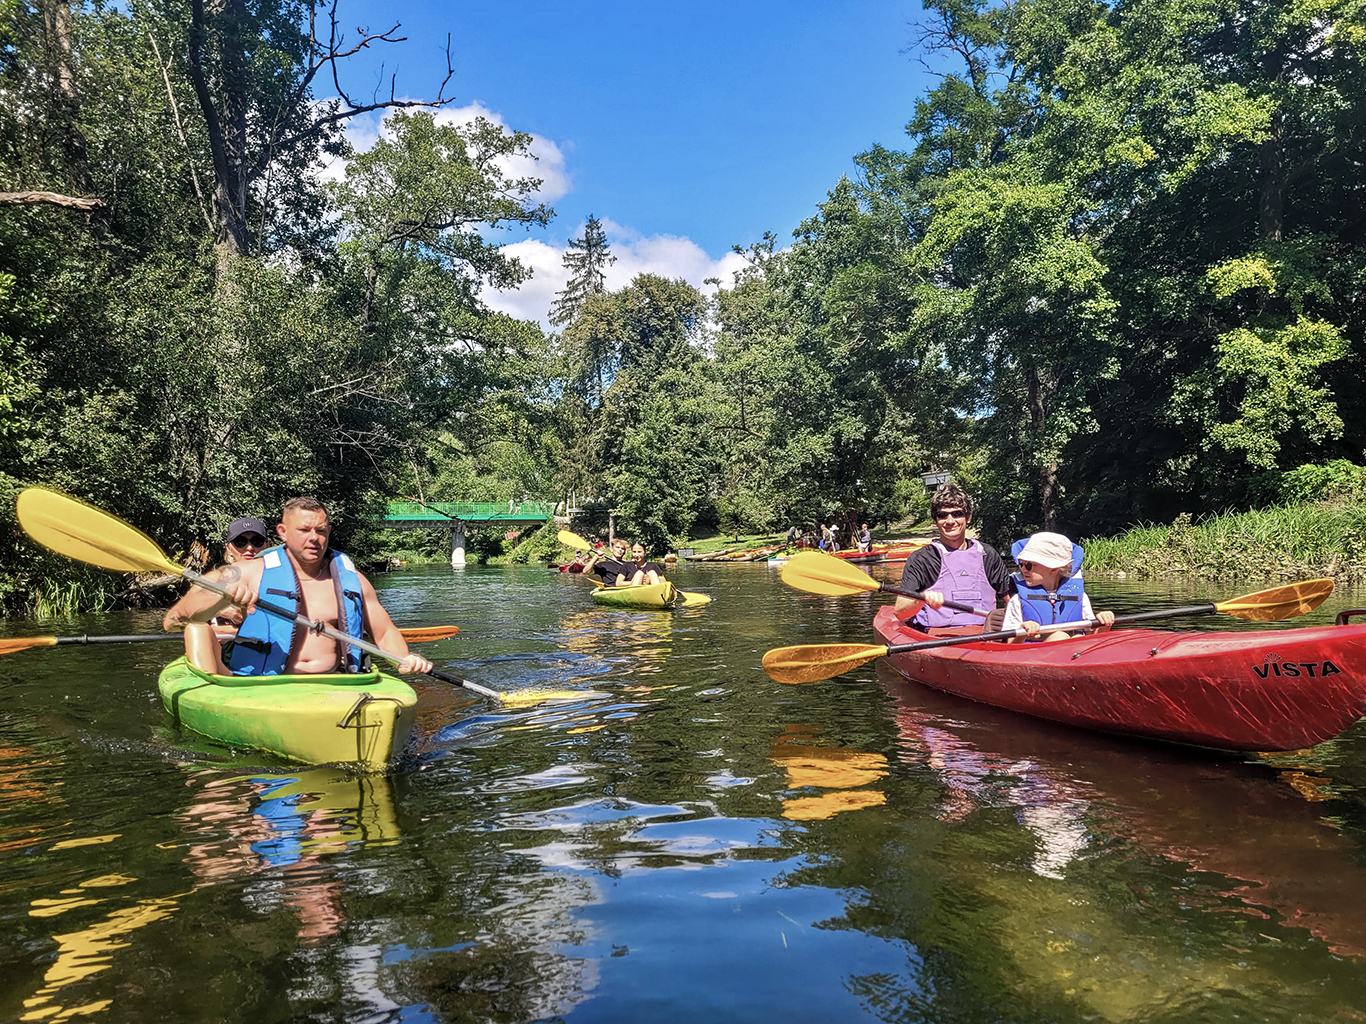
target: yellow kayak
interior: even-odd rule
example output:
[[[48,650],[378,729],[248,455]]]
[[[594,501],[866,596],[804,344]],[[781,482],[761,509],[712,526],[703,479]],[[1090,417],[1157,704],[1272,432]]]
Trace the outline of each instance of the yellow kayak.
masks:
[[[167,666],[159,677],[159,690],[164,704],[180,726],[226,744],[263,750],[303,763],[358,763],[369,769],[382,768],[402,750],[412,733],[417,693],[401,679],[380,673],[260,676],[216,676],[192,667],[183,656]]]
[[[623,586],[601,587],[593,591],[592,598],[598,604],[612,606],[651,609],[668,609],[682,603],[682,592],[678,591],[670,582],[665,581],[657,584],[646,584],[638,586]]]

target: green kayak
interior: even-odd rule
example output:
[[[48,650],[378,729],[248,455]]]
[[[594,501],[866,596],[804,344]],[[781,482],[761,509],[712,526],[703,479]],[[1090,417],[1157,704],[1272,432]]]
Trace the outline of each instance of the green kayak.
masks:
[[[676,590],[671,583],[666,581],[661,583],[630,586],[601,587],[593,591],[592,596],[593,601],[601,605],[650,609],[669,609],[682,602],[682,593]]]
[[[401,679],[380,673],[271,676],[217,676],[197,670],[182,657],[165,667],[159,678],[160,697],[178,725],[222,743],[267,751],[304,763],[358,763],[372,769],[383,767],[405,747],[413,728],[417,693]]]

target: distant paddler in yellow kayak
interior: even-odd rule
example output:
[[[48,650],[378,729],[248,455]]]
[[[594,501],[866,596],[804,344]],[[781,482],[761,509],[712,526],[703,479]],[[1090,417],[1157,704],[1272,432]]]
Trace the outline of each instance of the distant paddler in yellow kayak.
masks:
[[[639,586],[644,585],[651,585],[666,582],[664,568],[659,563],[647,560],[647,551],[643,544],[638,541],[631,545],[632,571],[629,585]]]
[[[686,607],[708,604],[712,598],[700,593],[676,590],[665,577],[663,570],[657,563],[647,562],[643,544],[634,545],[638,550],[632,560],[626,560],[627,546],[625,539],[615,538],[611,544],[611,558],[606,558],[596,551],[585,568],[584,573],[594,572],[601,578],[593,597],[594,603],[655,608],[673,607],[676,603]],[[567,530],[559,530],[558,537],[560,543],[568,547],[583,549],[593,548],[587,540]],[[653,570],[654,582],[650,581],[649,575]]]
[[[402,658],[396,669],[402,674],[431,672],[433,666],[426,658],[409,652],[403,635],[380,603],[375,590],[344,553],[329,550],[330,523],[326,508],[314,497],[299,497],[286,501],[276,533],[283,545],[263,551],[259,557],[235,562],[205,575],[231,593],[230,597],[202,590],[193,591],[181,602],[186,628],[187,658],[195,668],[217,675],[304,675],[359,671],[363,650],[290,619],[257,609],[258,596],[275,605],[290,608],[310,621],[357,638],[368,632],[376,645]],[[245,613],[236,637],[222,648],[207,622],[234,605]]]
[[[627,543],[622,537],[611,540],[609,557],[599,550],[594,550],[583,570],[583,574],[595,573],[599,576],[603,584],[608,586],[625,585],[629,584],[632,573],[627,555]],[[561,531],[562,536],[569,531]],[[576,535],[568,535],[577,539]]]

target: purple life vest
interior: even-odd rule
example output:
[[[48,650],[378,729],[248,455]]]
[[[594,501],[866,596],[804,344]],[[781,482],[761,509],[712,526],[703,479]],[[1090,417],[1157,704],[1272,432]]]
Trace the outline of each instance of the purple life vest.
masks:
[[[940,591],[947,600],[983,609],[993,609],[998,601],[995,589],[986,577],[981,544],[970,539],[959,549],[950,551],[937,539],[931,542],[941,553],[941,573],[928,589]],[[943,608],[937,610],[924,606],[913,619],[913,624],[922,629],[975,624],[982,624],[982,617],[969,613]]]

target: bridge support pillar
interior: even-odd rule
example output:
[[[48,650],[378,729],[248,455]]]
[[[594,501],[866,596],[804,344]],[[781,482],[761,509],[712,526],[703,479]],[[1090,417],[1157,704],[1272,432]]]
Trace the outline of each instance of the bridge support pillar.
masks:
[[[451,563],[453,567],[466,565],[465,546],[466,542],[465,531],[465,523],[457,522],[451,528]]]

